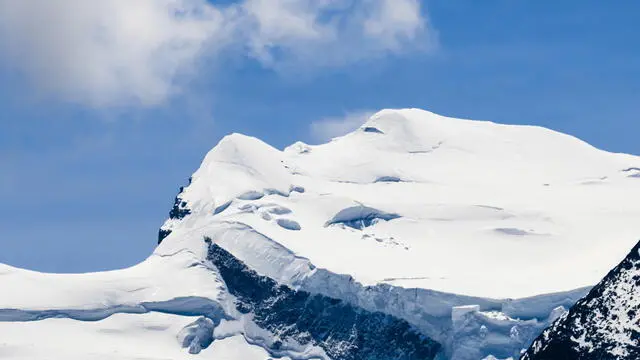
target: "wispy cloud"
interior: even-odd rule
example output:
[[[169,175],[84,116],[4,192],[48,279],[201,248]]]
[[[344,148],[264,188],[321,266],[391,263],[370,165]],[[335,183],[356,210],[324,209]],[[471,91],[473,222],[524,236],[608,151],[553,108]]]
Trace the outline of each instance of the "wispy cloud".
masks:
[[[251,24],[242,28],[249,31],[246,40],[249,46],[250,54],[266,65],[277,68],[283,66],[343,66],[362,59],[419,50],[428,50],[434,46],[435,42],[426,16],[419,0],[247,0],[241,5]]]
[[[344,135],[358,128],[369,118],[374,114],[374,111],[363,110],[348,113],[341,117],[329,117],[315,121],[310,124],[310,132],[313,139],[320,142],[325,142],[335,137]]]
[[[190,80],[203,69],[202,63],[214,61],[219,55],[240,54],[253,58],[269,69],[292,65],[312,68],[320,66],[345,66],[363,59],[427,49],[434,44],[429,23],[419,0],[244,0],[223,6],[203,0],[105,0],[97,1],[75,0],[0,0],[0,61],[27,77],[35,89],[63,100],[95,107],[107,107],[115,105],[157,106],[187,87]]]

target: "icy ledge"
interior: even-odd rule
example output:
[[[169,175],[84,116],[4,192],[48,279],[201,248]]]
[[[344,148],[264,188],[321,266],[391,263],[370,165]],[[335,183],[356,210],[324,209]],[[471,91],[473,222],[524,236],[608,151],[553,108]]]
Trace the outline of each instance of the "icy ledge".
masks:
[[[347,275],[335,274],[324,269],[317,268],[306,259],[298,257],[289,250],[243,223],[226,223],[215,229],[207,229],[204,236],[212,239],[213,243],[230,253],[259,274],[275,280],[292,288],[341,300],[368,311],[384,313],[405,320],[425,335],[441,344],[443,358],[455,360],[470,360],[493,356],[500,358],[518,357],[529,345],[538,334],[588,292],[589,288],[519,299],[495,299],[457,295],[425,289],[412,289],[383,284],[372,286],[364,286]]]
[[[219,282],[199,284],[204,288],[213,285],[222,291],[215,299],[196,297],[180,297],[164,301],[106,305],[107,300],[89,292],[85,294],[103,302],[104,306],[89,308],[58,308],[46,309],[44,302],[39,310],[24,308],[0,308],[0,327],[5,328],[7,323],[41,322],[50,319],[67,319],[82,322],[99,322],[117,315],[144,316],[160,313],[195,319],[175,334],[176,344],[194,356],[215,345],[218,341],[239,336],[244,338],[247,346],[257,346],[273,357],[297,360],[317,359],[322,360],[342,359],[361,360],[377,359],[402,360],[433,360],[441,348],[440,344],[425,336],[404,320],[379,312],[369,312],[341,300],[289,288],[256,273],[223,249],[204,238],[203,247],[207,246],[207,259],[210,263],[210,275],[216,277]],[[124,270],[111,277],[111,294],[127,287],[126,283],[136,278],[135,272]],[[161,261],[169,261],[173,255],[168,255]]]

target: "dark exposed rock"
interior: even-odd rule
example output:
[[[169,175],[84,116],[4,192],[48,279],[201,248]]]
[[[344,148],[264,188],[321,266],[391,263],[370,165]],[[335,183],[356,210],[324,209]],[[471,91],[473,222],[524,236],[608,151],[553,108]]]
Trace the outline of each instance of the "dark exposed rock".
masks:
[[[298,343],[319,346],[333,359],[340,360],[419,360],[434,359],[441,346],[431,339],[423,335],[405,321],[380,312],[370,312],[334,298],[293,289],[280,284],[269,278],[258,274],[232,255],[208,239],[204,239],[209,245],[208,258],[218,269],[230,293],[237,298],[236,306],[239,311],[245,313],[252,313],[252,319],[258,326],[278,335],[282,341],[292,340]],[[276,342],[273,346],[275,350],[283,344]]]
[[[384,132],[383,132],[377,128],[373,127],[364,127],[363,130],[365,132],[371,133],[384,134]]]
[[[179,194],[175,197],[173,206],[169,213],[169,219],[176,220],[180,220],[187,216],[192,213],[188,206],[188,203],[182,199],[181,195],[184,191],[184,187],[180,187]],[[158,244],[160,244],[172,231],[164,226],[159,229],[158,238]],[[191,184],[191,179],[190,177],[189,184]]]
[[[628,256],[582,299],[573,306],[570,311],[555,322],[536,339],[521,359],[528,360],[578,359],[583,360],[640,360],[640,241],[631,251]]]

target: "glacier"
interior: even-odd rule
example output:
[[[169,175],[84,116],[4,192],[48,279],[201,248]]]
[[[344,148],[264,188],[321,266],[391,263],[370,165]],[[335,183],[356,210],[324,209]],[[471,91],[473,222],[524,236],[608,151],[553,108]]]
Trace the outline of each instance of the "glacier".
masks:
[[[544,128],[449,118],[416,108],[379,111],[357,130],[320,146],[297,142],[281,151],[255,138],[237,134],[226,136],[212,149],[176,197],[173,207],[158,234],[158,247],[148,259],[131,268],[100,273],[66,275],[37,273],[0,264],[0,332],[13,334],[0,344],[0,357],[29,359],[45,353],[67,358],[152,359],[174,358],[399,359],[473,360],[518,358],[539,334],[587,293],[638,240],[640,203],[632,200],[640,196],[640,157],[603,151],[573,137]],[[158,345],[136,346],[135,338]],[[60,338],[60,341],[39,341],[43,337]]]

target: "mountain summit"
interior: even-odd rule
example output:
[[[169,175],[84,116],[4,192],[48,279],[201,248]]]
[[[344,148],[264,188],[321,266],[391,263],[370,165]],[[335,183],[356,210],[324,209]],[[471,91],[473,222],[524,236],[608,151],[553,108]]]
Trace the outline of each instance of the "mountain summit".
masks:
[[[574,289],[596,283],[635,242],[640,226],[636,219],[640,205],[628,199],[640,192],[640,182],[626,170],[640,165],[638,157],[599,150],[576,138],[540,127],[505,125],[484,121],[452,119],[417,109],[382,110],[355,131],[325,144],[313,146],[299,142],[280,151],[257,139],[236,134],[225,137],[206,157],[179,198],[170,219],[162,227],[160,240],[172,231],[192,231],[193,227],[208,226],[231,221],[242,222],[320,267],[339,274],[349,274],[362,284],[371,285],[383,282],[404,287],[424,288],[474,296],[514,298]],[[567,269],[565,254],[572,253],[572,266]],[[380,218],[378,214],[393,214],[393,218]],[[350,215],[338,221],[336,214]],[[343,226],[360,221],[360,226]]]
[[[235,134],[225,137],[211,150],[180,193],[158,235],[159,246],[148,259],[131,268],[101,273],[70,275],[43,274],[0,265],[0,327],[12,354],[41,359],[43,354],[68,358],[69,339],[79,338],[78,354],[101,352],[105,358],[181,358],[187,351],[196,358],[289,359],[433,359],[470,360],[518,357],[537,336],[588,292],[636,241],[639,233],[640,198],[640,157],[601,151],[575,138],[545,128],[449,118],[418,109],[380,111],[355,131],[321,145],[294,144],[281,151],[255,138]],[[38,347],[21,340],[38,333]]]

